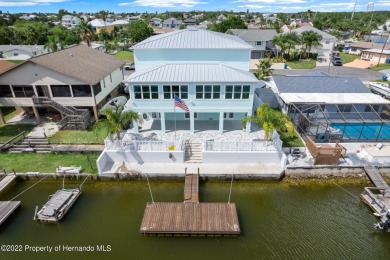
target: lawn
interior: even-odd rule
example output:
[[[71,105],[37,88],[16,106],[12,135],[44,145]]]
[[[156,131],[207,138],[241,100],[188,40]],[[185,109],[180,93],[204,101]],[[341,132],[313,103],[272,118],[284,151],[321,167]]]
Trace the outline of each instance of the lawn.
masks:
[[[99,130],[99,131],[95,133],[94,131],[88,130],[90,131],[74,130],[61,130],[49,138],[49,143],[89,143],[87,144],[96,143],[103,144],[105,139],[108,133],[104,130]]]
[[[282,146],[285,147],[290,147],[290,137],[287,132],[284,133],[280,131],[278,131],[279,136],[280,134],[280,139],[281,139],[283,143]],[[292,147],[303,147],[305,146],[301,139],[295,131],[295,135],[293,140]]]
[[[134,61],[134,57],[133,52],[129,51],[120,51],[112,55],[115,57],[126,62],[127,63],[133,63]]]
[[[315,60],[311,60],[309,61],[288,61],[287,63],[289,68],[294,69],[312,69],[316,67],[316,62]]]
[[[23,131],[27,132],[24,134],[27,135],[31,130],[34,126],[35,125],[19,124],[7,124],[3,125],[0,125],[0,142],[5,142],[7,141],[21,132]],[[20,138],[21,139],[23,136],[20,137]]]
[[[19,64],[25,61],[26,60],[9,60],[7,61],[12,62],[16,64]]]
[[[14,107],[2,107],[1,110],[2,112],[6,122],[11,119],[15,116],[17,115],[16,111]]]
[[[52,153],[48,154],[33,153],[25,154],[20,154],[2,153],[0,156],[0,170],[5,169],[7,173],[12,171],[13,168],[16,172],[32,172],[51,173],[55,173],[55,169],[59,166],[82,166],[83,172],[88,173],[97,173],[96,160],[100,154],[94,153],[89,154],[90,159],[92,164],[92,172],[90,166],[87,160],[87,154],[56,154]]]
[[[390,64],[379,64],[379,66],[377,66],[376,64],[370,68],[371,70],[378,71],[388,69],[390,69]]]
[[[351,62],[356,59],[357,59],[361,58],[357,55],[350,54],[346,53],[340,53],[340,56],[343,62],[343,64],[345,64]]]

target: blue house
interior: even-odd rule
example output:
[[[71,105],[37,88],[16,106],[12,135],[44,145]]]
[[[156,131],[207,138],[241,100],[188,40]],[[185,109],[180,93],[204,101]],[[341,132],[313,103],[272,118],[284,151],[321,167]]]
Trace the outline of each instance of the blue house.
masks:
[[[164,132],[172,130],[175,123],[182,130],[189,130],[193,132],[201,130],[217,130],[221,132],[242,128],[241,120],[244,116],[253,114],[254,94],[255,88],[264,86],[249,70],[249,64],[252,46],[235,36],[205,30],[193,29],[187,29],[164,34],[151,37],[133,46],[136,72],[129,76],[125,81],[129,87],[130,99],[124,110],[132,110],[140,113],[147,123],[141,127],[144,131],[145,125],[154,130],[160,130]],[[189,108],[189,113],[174,107],[174,95],[181,98]],[[138,132],[138,127],[135,122],[134,132]],[[249,123],[245,130],[250,131]]]

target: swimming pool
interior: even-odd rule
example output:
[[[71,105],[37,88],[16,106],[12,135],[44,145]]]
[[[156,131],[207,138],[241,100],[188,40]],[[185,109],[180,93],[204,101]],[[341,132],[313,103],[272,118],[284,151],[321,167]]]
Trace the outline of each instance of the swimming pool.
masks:
[[[331,123],[331,127],[341,130],[339,131],[344,134],[343,139],[365,140],[369,141],[378,140],[390,140],[390,124],[383,123]]]

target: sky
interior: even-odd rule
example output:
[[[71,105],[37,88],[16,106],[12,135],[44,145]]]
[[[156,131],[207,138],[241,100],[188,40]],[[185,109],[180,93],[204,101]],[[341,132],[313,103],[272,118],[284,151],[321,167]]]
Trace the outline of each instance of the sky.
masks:
[[[372,1],[362,0],[0,0],[0,8],[1,12],[20,13],[43,12],[44,13],[57,13],[59,9],[64,9],[70,12],[97,12],[101,10],[106,10],[117,13],[150,12],[181,11],[201,10],[212,11],[224,10],[245,11],[248,9],[253,12],[271,13],[276,12],[288,12],[290,13],[310,10],[323,12],[344,11],[352,11],[356,1],[356,11],[366,11],[369,3],[374,3],[374,10],[390,10],[390,0],[370,0]]]

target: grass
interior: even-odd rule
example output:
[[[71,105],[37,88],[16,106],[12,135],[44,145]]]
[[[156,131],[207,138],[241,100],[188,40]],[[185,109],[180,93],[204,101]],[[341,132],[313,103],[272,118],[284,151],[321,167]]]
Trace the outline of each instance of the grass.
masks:
[[[105,139],[108,133],[104,130],[99,130],[99,131],[95,133],[94,131],[88,130],[90,131],[72,130],[61,130],[49,138],[49,143],[96,143],[103,144]]]
[[[7,61],[12,62],[16,64],[19,64],[25,61],[26,60],[9,60]]]
[[[126,62],[127,63],[133,63],[134,61],[134,56],[133,52],[129,51],[120,51],[112,55],[115,57]]]
[[[24,131],[27,133],[24,135],[27,135],[31,130],[34,126],[35,125],[19,124],[6,124],[4,125],[0,125],[0,142],[5,142],[7,141],[18,134],[22,131]],[[19,138],[21,139],[23,136]],[[0,161],[1,163],[1,159]]]
[[[99,155],[98,153],[93,153],[89,154],[90,159],[92,164],[92,172],[90,166],[87,160],[87,154],[41,154],[37,153],[21,154],[1,153],[0,156],[0,170],[4,169],[8,172],[11,172],[13,168],[17,172],[32,172],[51,173],[55,173],[56,167],[61,166],[82,166],[83,172],[90,173],[97,173],[96,161]]]
[[[291,146],[290,141],[291,139],[288,133],[289,132],[284,132],[278,131],[279,136],[280,134],[280,139],[281,139],[283,143],[282,146],[285,147],[289,147]],[[305,146],[301,139],[295,131],[295,135],[293,139],[292,146],[293,147],[303,147]]]
[[[315,60],[312,60],[308,61],[288,61],[287,63],[289,68],[290,67],[292,69],[312,69],[316,67],[316,62]]]
[[[390,69],[390,64],[379,64],[379,66],[377,66],[376,64],[369,69],[371,70],[378,71],[388,69]]]
[[[17,115],[16,110],[14,107],[2,107],[1,110],[3,114],[4,118],[6,122],[11,119]]]
[[[345,64],[351,62],[356,59],[359,59],[359,57],[360,56],[346,53],[341,52],[343,53],[340,53],[340,56],[343,62],[343,64]]]

